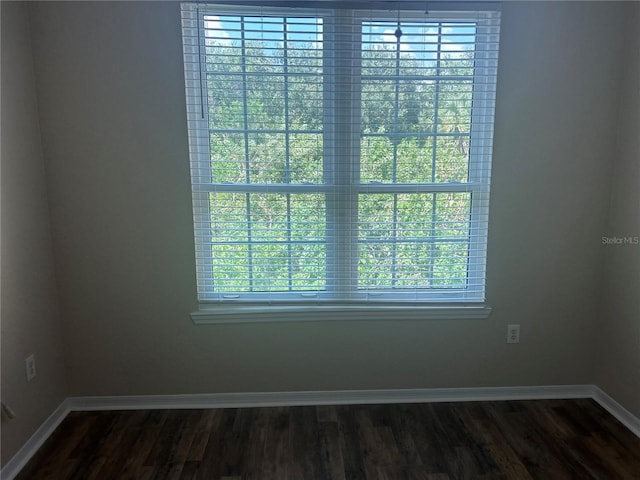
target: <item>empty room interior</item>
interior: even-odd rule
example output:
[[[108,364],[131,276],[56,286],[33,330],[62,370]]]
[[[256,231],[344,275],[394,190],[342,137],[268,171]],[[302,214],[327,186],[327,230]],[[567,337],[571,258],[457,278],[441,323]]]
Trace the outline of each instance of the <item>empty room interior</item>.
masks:
[[[238,1],[181,3],[172,1],[1,1],[1,479],[48,478],[304,479],[640,478],[640,1],[522,1]]]

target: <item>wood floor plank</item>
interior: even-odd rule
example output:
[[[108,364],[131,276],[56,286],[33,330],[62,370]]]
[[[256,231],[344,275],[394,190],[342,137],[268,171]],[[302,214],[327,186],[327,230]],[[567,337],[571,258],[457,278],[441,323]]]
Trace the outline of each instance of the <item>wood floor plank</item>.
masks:
[[[220,414],[215,422],[215,426],[209,433],[206,446],[195,479],[202,480],[216,479],[221,477],[221,472],[224,460],[225,438],[226,433],[231,430],[235,419],[236,409],[225,409],[220,411]]]
[[[337,410],[340,434],[340,448],[344,462],[345,476],[347,480],[367,479],[364,469],[362,448],[359,442],[355,416],[354,414],[357,410],[357,406],[352,407],[342,406],[338,406]]]
[[[325,470],[330,473],[328,478],[335,480],[346,480],[344,462],[342,451],[340,444],[340,432],[337,420],[337,413],[334,409],[334,415],[330,416],[336,421],[321,422],[321,438],[323,449],[326,453],[323,459],[325,462]]]
[[[419,467],[414,469],[409,468],[409,470],[419,470],[424,471],[422,467],[422,461],[419,455],[414,438],[408,427],[408,422],[412,421],[408,413],[413,407],[409,405],[387,405],[389,421],[400,458],[402,463],[408,467]],[[412,473],[410,471],[407,476],[411,477]]]
[[[516,410],[506,410],[501,406],[496,406],[494,401],[494,407],[489,414],[502,431],[505,439],[516,453],[527,470],[533,478],[551,478],[559,480],[570,480],[574,478],[571,473],[556,456],[556,452],[548,447],[537,435],[534,427],[527,417],[528,413],[522,406]]]
[[[183,466],[179,480],[192,480],[196,477],[197,469],[198,471],[199,462],[191,461],[187,460],[183,465]]]
[[[120,470],[118,477],[124,479],[136,479],[139,471],[141,470],[146,460],[154,445],[155,440],[158,436],[161,428],[153,425],[148,427],[142,427],[140,432],[133,446],[129,452],[123,466]]]
[[[532,480],[531,476],[519,457],[513,450],[493,421],[484,413],[483,409],[478,406],[479,408],[469,413],[469,418],[467,424],[487,450],[488,455],[497,466],[498,470],[504,474],[507,478],[513,478],[525,480]]]
[[[387,405],[321,406],[194,410],[172,410],[97,412],[71,412],[20,474],[16,480],[255,480],[574,480],[640,480],[640,440],[595,402],[589,399]]]

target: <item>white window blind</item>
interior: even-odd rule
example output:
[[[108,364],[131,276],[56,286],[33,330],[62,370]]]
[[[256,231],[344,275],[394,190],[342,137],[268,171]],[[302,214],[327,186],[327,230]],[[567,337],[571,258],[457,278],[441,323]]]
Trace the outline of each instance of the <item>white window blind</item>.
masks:
[[[500,13],[492,11],[473,12],[334,10],[220,6],[188,3],[181,5],[194,215],[198,296],[200,302],[458,302],[484,302],[488,209]]]

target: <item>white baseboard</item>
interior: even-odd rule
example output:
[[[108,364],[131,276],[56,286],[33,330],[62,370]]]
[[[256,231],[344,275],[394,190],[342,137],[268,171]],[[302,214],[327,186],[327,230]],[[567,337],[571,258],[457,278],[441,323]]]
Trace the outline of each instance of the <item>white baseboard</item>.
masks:
[[[320,405],[403,403],[417,403],[553,399],[592,398],[640,438],[640,420],[595,385],[552,385],[550,386],[448,388],[418,389],[285,392],[197,394],[181,395],[119,396],[101,396],[69,397],[58,407],[0,472],[0,480],[12,480],[21,470],[58,426],[70,411],[161,409],[231,408],[254,407]]]
[[[592,397],[594,387],[590,385],[560,385],[556,386],[444,388],[422,389],[368,390],[278,392],[201,394],[179,395],[75,397],[68,398],[70,410],[86,411],[97,410],[173,409],[222,408],[353,404],[412,403],[508,400],[582,398]]]
[[[66,398],[42,424],[27,441],[23,446],[0,471],[0,480],[12,480],[22,469],[60,424],[71,410],[68,405]]]
[[[594,390],[592,398],[617,419],[638,437],[640,438],[640,418],[637,417],[630,412],[597,386],[593,386],[593,390]]]

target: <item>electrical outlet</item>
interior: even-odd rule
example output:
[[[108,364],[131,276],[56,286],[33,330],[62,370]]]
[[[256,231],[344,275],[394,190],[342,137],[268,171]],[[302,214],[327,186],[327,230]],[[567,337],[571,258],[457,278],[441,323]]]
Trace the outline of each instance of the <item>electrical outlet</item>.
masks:
[[[27,380],[29,383],[36,375],[36,367],[34,354],[31,354],[30,356],[25,359],[25,363]]]
[[[507,326],[507,343],[519,343],[520,341],[520,325],[518,324],[512,324]]]

